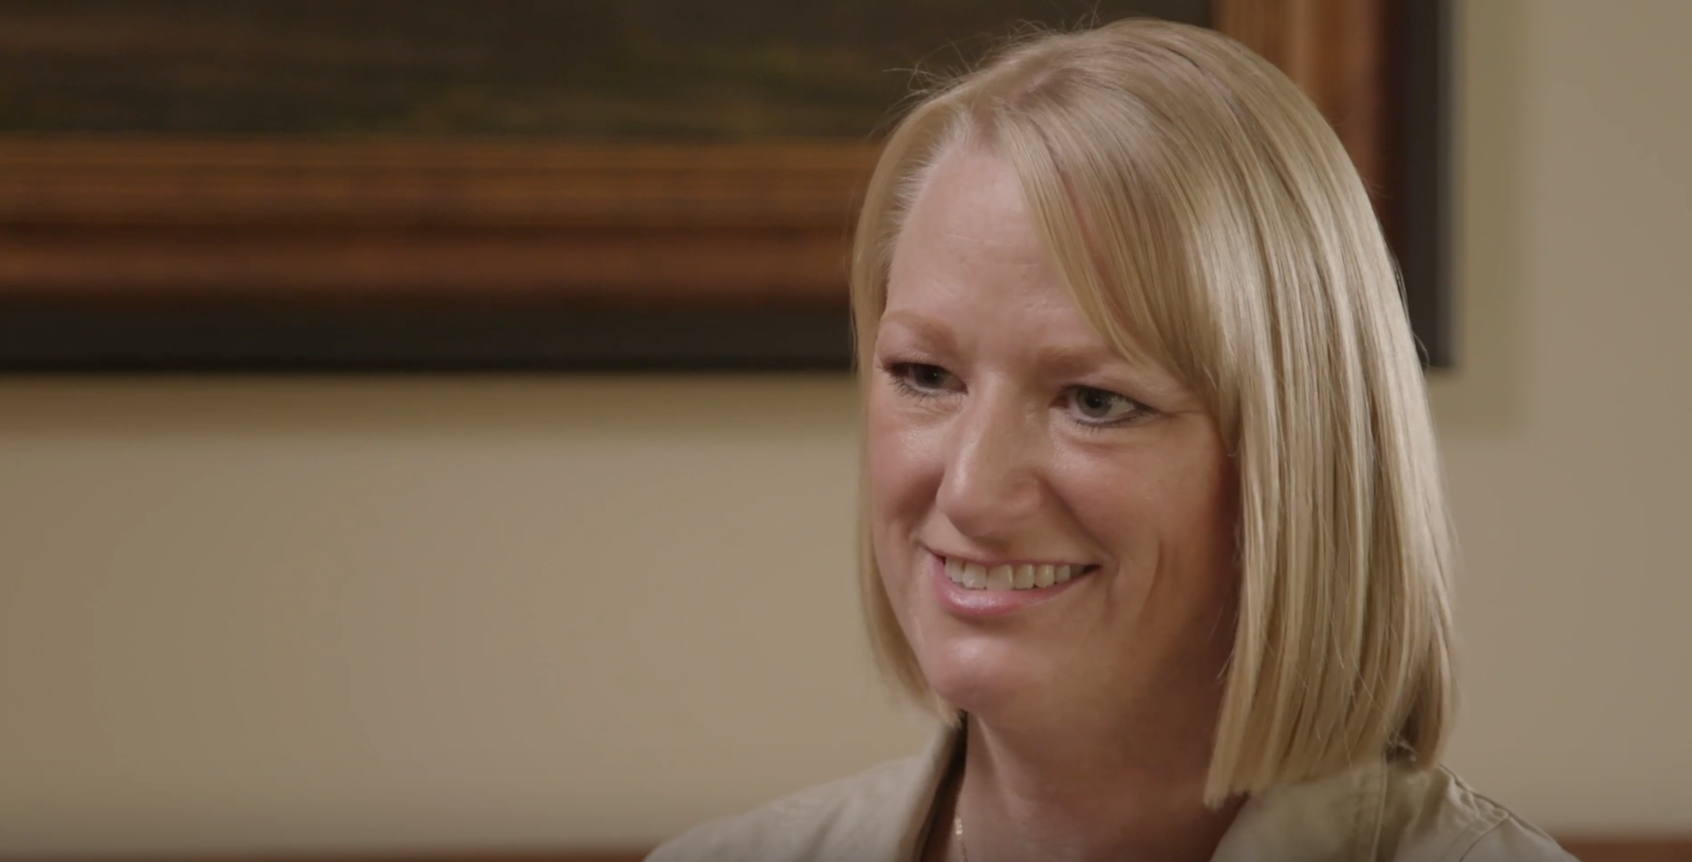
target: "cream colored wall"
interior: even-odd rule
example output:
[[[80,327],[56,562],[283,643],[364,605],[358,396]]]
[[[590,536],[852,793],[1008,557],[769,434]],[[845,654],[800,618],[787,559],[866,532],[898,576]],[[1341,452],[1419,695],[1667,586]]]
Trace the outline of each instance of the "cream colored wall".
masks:
[[[1692,505],[1692,239],[1692,59],[1684,40],[1692,30],[1692,4],[1671,0],[1468,0],[1463,6],[1461,257],[1464,371],[1438,382],[1433,393],[1468,570],[1460,591],[1468,706],[1453,758],[1474,782],[1554,827],[1692,829],[1692,563],[1686,551]]]
[[[0,540],[8,559],[0,590],[0,856],[14,849],[257,849],[277,847],[645,845],[707,815],[902,752],[918,730],[889,709],[863,659],[851,583],[854,458],[854,387],[844,378],[734,380],[561,378],[520,381],[272,380],[11,383],[4,387]]]
[[[840,378],[681,379],[561,377],[501,380],[0,380],[0,854],[647,845],[699,819],[910,750],[925,734],[879,692],[865,660],[850,581],[855,404],[851,384]],[[1672,0],[1473,0],[1461,6],[1463,371],[1437,380],[1434,393],[1469,570],[1460,591],[1469,705],[1453,759],[1476,783],[1552,828],[1692,830],[1692,570],[1683,551],[1691,511],[1692,293],[1691,53],[1692,5]]]

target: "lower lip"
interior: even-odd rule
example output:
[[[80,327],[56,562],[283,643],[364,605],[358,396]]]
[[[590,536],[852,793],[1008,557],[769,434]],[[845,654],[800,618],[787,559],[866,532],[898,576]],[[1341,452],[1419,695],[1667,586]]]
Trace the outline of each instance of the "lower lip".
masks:
[[[928,552],[930,576],[941,606],[954,615],[973,618],[993,618],[1007,616],[1054,599],[1090,575],[1090,571],[1064,582],[1045,587],[1017,590],[968,589],[950,579],[945,572],[943,557]]]

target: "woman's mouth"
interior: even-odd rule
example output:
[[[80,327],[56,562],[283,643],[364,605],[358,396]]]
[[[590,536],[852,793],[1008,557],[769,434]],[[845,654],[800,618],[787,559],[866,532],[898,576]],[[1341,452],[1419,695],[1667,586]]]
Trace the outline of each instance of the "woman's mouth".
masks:
[[[945,577],[966,590],[1006,591],[1040,589],[1063,583],[1094,570],[1096,566],[1076,564],[1028,563],[989,565],[943,557]]]

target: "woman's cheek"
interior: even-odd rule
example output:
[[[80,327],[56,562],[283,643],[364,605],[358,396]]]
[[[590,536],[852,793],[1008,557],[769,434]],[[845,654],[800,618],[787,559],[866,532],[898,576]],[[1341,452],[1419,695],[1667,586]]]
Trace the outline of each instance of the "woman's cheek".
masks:
[[[872,393],[868,406],[866,422],[866,455],[868,459],[873,493],[880,502],[896,500],[912,493],[920,483],[918,475],[930,472],[932,467],[925,453],[931,450],[936,429],[921,410],[915,408],[896,392],[887,391],[885,386]]]

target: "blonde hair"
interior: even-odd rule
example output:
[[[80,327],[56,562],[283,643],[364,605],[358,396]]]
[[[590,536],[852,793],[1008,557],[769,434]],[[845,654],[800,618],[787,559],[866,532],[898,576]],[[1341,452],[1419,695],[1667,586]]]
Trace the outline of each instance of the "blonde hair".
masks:
[[[869,368],[900,223],[937,159],[955,147],[979,146],[1005,160],[1019,176],[1030,215],[1082,312],[1126,356],[1174,371],[1215,417],[1238,470],[1239,611],[1204,796],[1211,803],[1371,762],[1405,759],[1424,769],[1438,761],[1454,707],[1448,582],[1453,544],[1424,387],[1393,264],[1364,187],[1336,136],[1312,103],[1278,70],[1239,44],[1210,30],[1131,19],[1083,32],[1044,35],[1022,42],[918,104],[891,133],[865,196],[851,262],[851,289],[859,372]],[[860,583],[871,639],[886,675],[915,700],[939,707],[893,614],[870,548],[866,501],[860,508]]]

